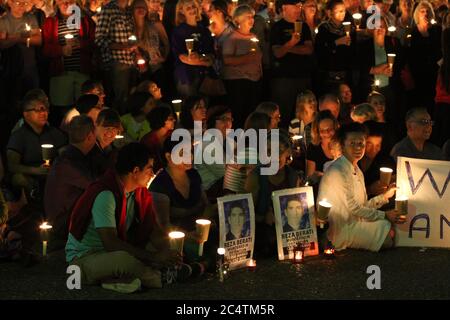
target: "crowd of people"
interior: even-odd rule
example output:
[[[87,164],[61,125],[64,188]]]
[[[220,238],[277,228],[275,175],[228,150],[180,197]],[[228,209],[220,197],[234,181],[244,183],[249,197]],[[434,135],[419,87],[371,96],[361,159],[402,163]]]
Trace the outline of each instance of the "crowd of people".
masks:
[[[381,166],[394,169],[398,156],[435,160],[450,160],[450,7],[447,0],[420,1],[406,0],[236,0],[79,0],[0,0],[0,109],[2,140],[0,211],[0,258],[31,262],[29,250],[39,242],[38,225],[45,220],[53,226],[50,249],[65,249],[67,262],[81,267],[84,283],[100,283],[104,288],[129,293],[141,287],[158,288],[175,280],[181,281],[215,269],[215,254],[219,241],[217,198],[228,194],[252,193],[255,206],[255,255],[270,257],[276,256],[275,218],[271,197],[273,191],[307,185],[312,186],[316,200],[326,198],[334,203],[329,215],[328,237],[336,249],[357,248],[375,251],[393,246],[398,217],[389,200],[395,195],[395,184],[382,184],[378,173]],[[278,138],[278,171],[271,175],[261,175],[264,164],[258,161],[261,151],[249,145],[233,154],[238,163],[218,163],[177,163],[171,156],[179,142],[170,140],[174,129],[185,128],[194,138],[196,129],[205,132],[204,141],[212,141],[208,128],[221,132],[225,151],[227,129],[266,130],[268,139]],[[212,220],[211,232],[202,257],[198,255],[197,217]],[[169,249],[167,234],[174,229],[186,232],[183,256]],[[208,142],[197,149],[194,142],[182,152],[205,152]],[[227,237],[235,237],[234,230],[227,230]],[[280,135],[270,134],[273,129],[280,129]]]

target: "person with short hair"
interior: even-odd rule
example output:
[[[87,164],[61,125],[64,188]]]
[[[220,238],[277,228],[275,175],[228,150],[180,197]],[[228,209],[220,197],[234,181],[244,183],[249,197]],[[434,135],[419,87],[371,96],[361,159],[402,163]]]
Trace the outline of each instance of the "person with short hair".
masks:
[[[364,126],[358,123],[352,123],[339,128],[337,135],[342,147],[343,155],[331,165],[322,177],[319,188],[318,199],[326,199],[332,206],[328,216],[329,225],[328,237],[337,250],[342,250],[347,248],[364,249],[376,252],[383,248],[389,248],[393,246],[395,233],[392,224],[398,222],[396,209],[384,212],[377,209],[383,206],[395,193],[396,187],[390,186],[385,193],[368,200],[365,187],[363,174],[356,163],[364,156],[366,143],[366,130]]]
[[[7,154],[8,168],[11,175],[11,182],[13,187],[21,188],[25,188],[28,196],[33,189],[41,193],[43,184],[48,173],[49,168],[44,165],[44,161],[42,157],[42,144],[49,144],[53,145],[54,157],[58,150],[67,144],[67,140],[64,134],[57,129],[48,125],[47,121],[49,111],[44,101],[36,97],[29,96],[22,104],[24,124],[11,135],[7,145]]]
[[[374,121],[377,119],[377,115],[375,110],[370,103],[362,103],[362,104],[356,105],[354,109],[352,110],[351,115],[353,122],[363,123],[367,121]]]
[[[93,80],[89,79],[84,82],[81,86],[81,94],[85,95],[86,94],[94,94],[98,96],[99,98],[99,104],[98,102],[99,107],[103,108],[105,105],[105,93],[103,85],[101,81],[97,80]]]
[[[255,110],[255,112],[265,113],[266,114],[270,117],[271,121],[270,125],[270,129],[277,129],[280,122],[282,118],[280,113],[280,109],[278,105],[273,102],[267,101],[259,104]]]
[[[305,90],[307,91],[302,92],[297,96],[296,107],[296,118],[290,121],[289,130],[290,135],[301,135],[304,139],[306,146],[311,142],[311,127],[315,117],[317,113],[317,100],[313,92],[309,90]]]
[[[288,232],[306,229],[310,227],[310,223],[309,216],[308,212],[304,210],[302,203],[299,198],[297,194],[289,197],[286,202],[286,207],[283,213],[286,219],[283,228],[283,232]]]
[[[431,135],[434,123],[431,119],[430,115],[425,108],[414,108],[409,110],[405,119],[407,131],[407,136],[395,145],[392,149],[390,154],[396,163],[399,156],[423,159],[438,160],[443,160],[444,157],[440,148],[433,144],[427,141]]]
[[[352,91],[348,84],[344,83],[341,83],[336,86],[336,95],[337,95],[340,102],[340,109],[339,118],[338,118],[341,124],[346,124],[352,122],[350,114],[353,109],[352,99],[353,97]]]
[[[229,229],[226,235],[226,240],[224,241],[229,241],[238,239],[249,236],[249,228],[246,228],[246,215],[245,210],[240,204],[236,204],[231,206],[229,212],[227,216],[227,225]]]
[[[100,100],[98,96],[94,94],[83,94],[76,100],[75,107],[69,110],[64,117],[60,125],[60,129],[65,132],[68,132],[68,128],[71,121],[74,117],[79,115],[84,114],[88,115],[93,121],[95,123],[97,119],[98,115],[102,109],[99,104]]]
[[[325,94],[319,98],[319,108],[318,106],[319,111],[328,110],[329,110],[336,120],[339,120],[340,110],[341,109],[340,102],[337,96],[333,94]]]
[[[67,240],[68,228],[68,221],[73,208],[77,200],[81,195],[90,183],[94,181],[94,174],[88,154],[92,149],[96,142],[94,121],[86,114],[75,116],[70,123],[68,129],[70,143],[60,156],[56,159],[49,172],[46,183],[44,197],[44,203],[46,215],[49,222],[53,227],[52,231],[52,235],[59,240]]]
[[[145,147],[137,143],[130,143],[122,148],[119,152],[114,169],[107,172],[101,179],[90,185],[77,201],[70,217],[69,234],[65,250],[66,254],[66,261],[72,265],[77,265],[81,268],[82,283],[89,284],[101,284],[103,288],[123,292],[130,293],[140,289],[141,285],[148,288],[162,288],[164,279],[161,270],[180,262],[180,257],[178,253],[168,250],[168,244],[163,239],[158,226],[155,222],[155,213],[152,207],[153,201],[146,187],[153,175],[151,155]]]

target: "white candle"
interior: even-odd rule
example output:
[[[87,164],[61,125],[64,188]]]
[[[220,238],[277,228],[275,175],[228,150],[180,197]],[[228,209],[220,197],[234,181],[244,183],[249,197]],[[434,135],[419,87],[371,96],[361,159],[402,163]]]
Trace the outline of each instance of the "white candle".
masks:
[[[326,199],[322,199],[324,200],[319,201],[318,215],[318,219],[320,224],[320,228],[323,229],[324,227],[324,223],[328,218],[329,211],[331,210],[332,206]]]
[[[349,22],[345,22],[341,23],[343,24],[345,32],[346,32],[346,36],[349,37],[350,35],[351,27],[351,23]]]
[[[200,219],[196,220],[196,231],[198,234],[200,238],[199,243],[200,241],[198,255],[203,257],[203,248],[204,244],[208,239],[211,222],[210,220],[203,219]]]
[[[362,14],[360,13],[356,13],[352,15],[353,20],[354,18],[355,24],[358,30],[359,30],[359,29],[362,17]]]
[[[54,146],[51,144],[43,144],[41,145],[42,151],[42,157],[45,162],[45,165],[49,165],[51,160]]]
[[[52,230],[52,226],[47,223],[48,222],[44,222],[39,226],[42,240],[43,247],[42,248],[42,255],[45,256],[47,255],[48,237],[48,233],[51,228]]]
[[[26,42],[27,48],[29,48],[30,44],[30,39],[31,33],[30,35],[31,29],[31,28],[26,22],[25,26],[26,32],[27,30],[28,36]]]
[[[174,250],[182,254],[185,234],[183,232],[175,231],[174,231],[169,233],[169,237],[170,249],[173,250]]]
[[[258,45],[259,39],[258,39],[255,37],[254,37],[249,40],[252,42],[251,51],[256,51]]]
[[[224,261],[225,249],[223,248],[219,248],[217,249],[218,259],[218,265],[219,271],[218,269],[219,275],[219,281],[222,282],[224,281],[224,272],[223,267]]]
[[[404,196],[398,196],[395,200],[395,208],[402,219],[406,218],[406,216],[408,213],[408,197]]]
[[[381,167],[383,168],[380,168],[380,181],[384,186],[388,186],[389,185],[391,180],[391,176],[393,172],[393,169],[385,167]]]

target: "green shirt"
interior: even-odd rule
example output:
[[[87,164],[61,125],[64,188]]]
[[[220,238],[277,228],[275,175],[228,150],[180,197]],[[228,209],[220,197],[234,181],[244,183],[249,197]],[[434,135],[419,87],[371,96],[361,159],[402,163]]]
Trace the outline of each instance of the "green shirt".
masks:
[[[380,47],[376,45],[374,45],[375,59],[375,63],[376,67],[378,65],[387,63],[387,55],[384,47]],[[385,87],[389,85],[389,77],[388,77],[384,75],[375,75],[375,80],[379,80],[380,82],[379,87],[381,88]]]
[[[66,249],[66,261],[70,262],[75,258],[79,258],[87,254],[92,252],[105,250],[100,237],[96,229],[101,228],[116,228],[115,210],[116,205],[113,193],[110,191],[103,191],[97,195],[92,208],[92,219],[81,241],[78,241],[73,235],[69,233],[65,251]],[[127,194],[127,212],[126,227],[128,231],[135,216],[135,201],[134,192]]]

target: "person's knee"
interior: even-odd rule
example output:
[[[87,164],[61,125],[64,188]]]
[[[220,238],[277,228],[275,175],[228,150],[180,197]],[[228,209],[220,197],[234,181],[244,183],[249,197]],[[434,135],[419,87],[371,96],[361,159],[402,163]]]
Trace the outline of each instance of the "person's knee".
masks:
[[[392,248],[394,244],[394,240],[391,234],[391,230],[387,235],[382,246],[382,249],[388,249]]]

